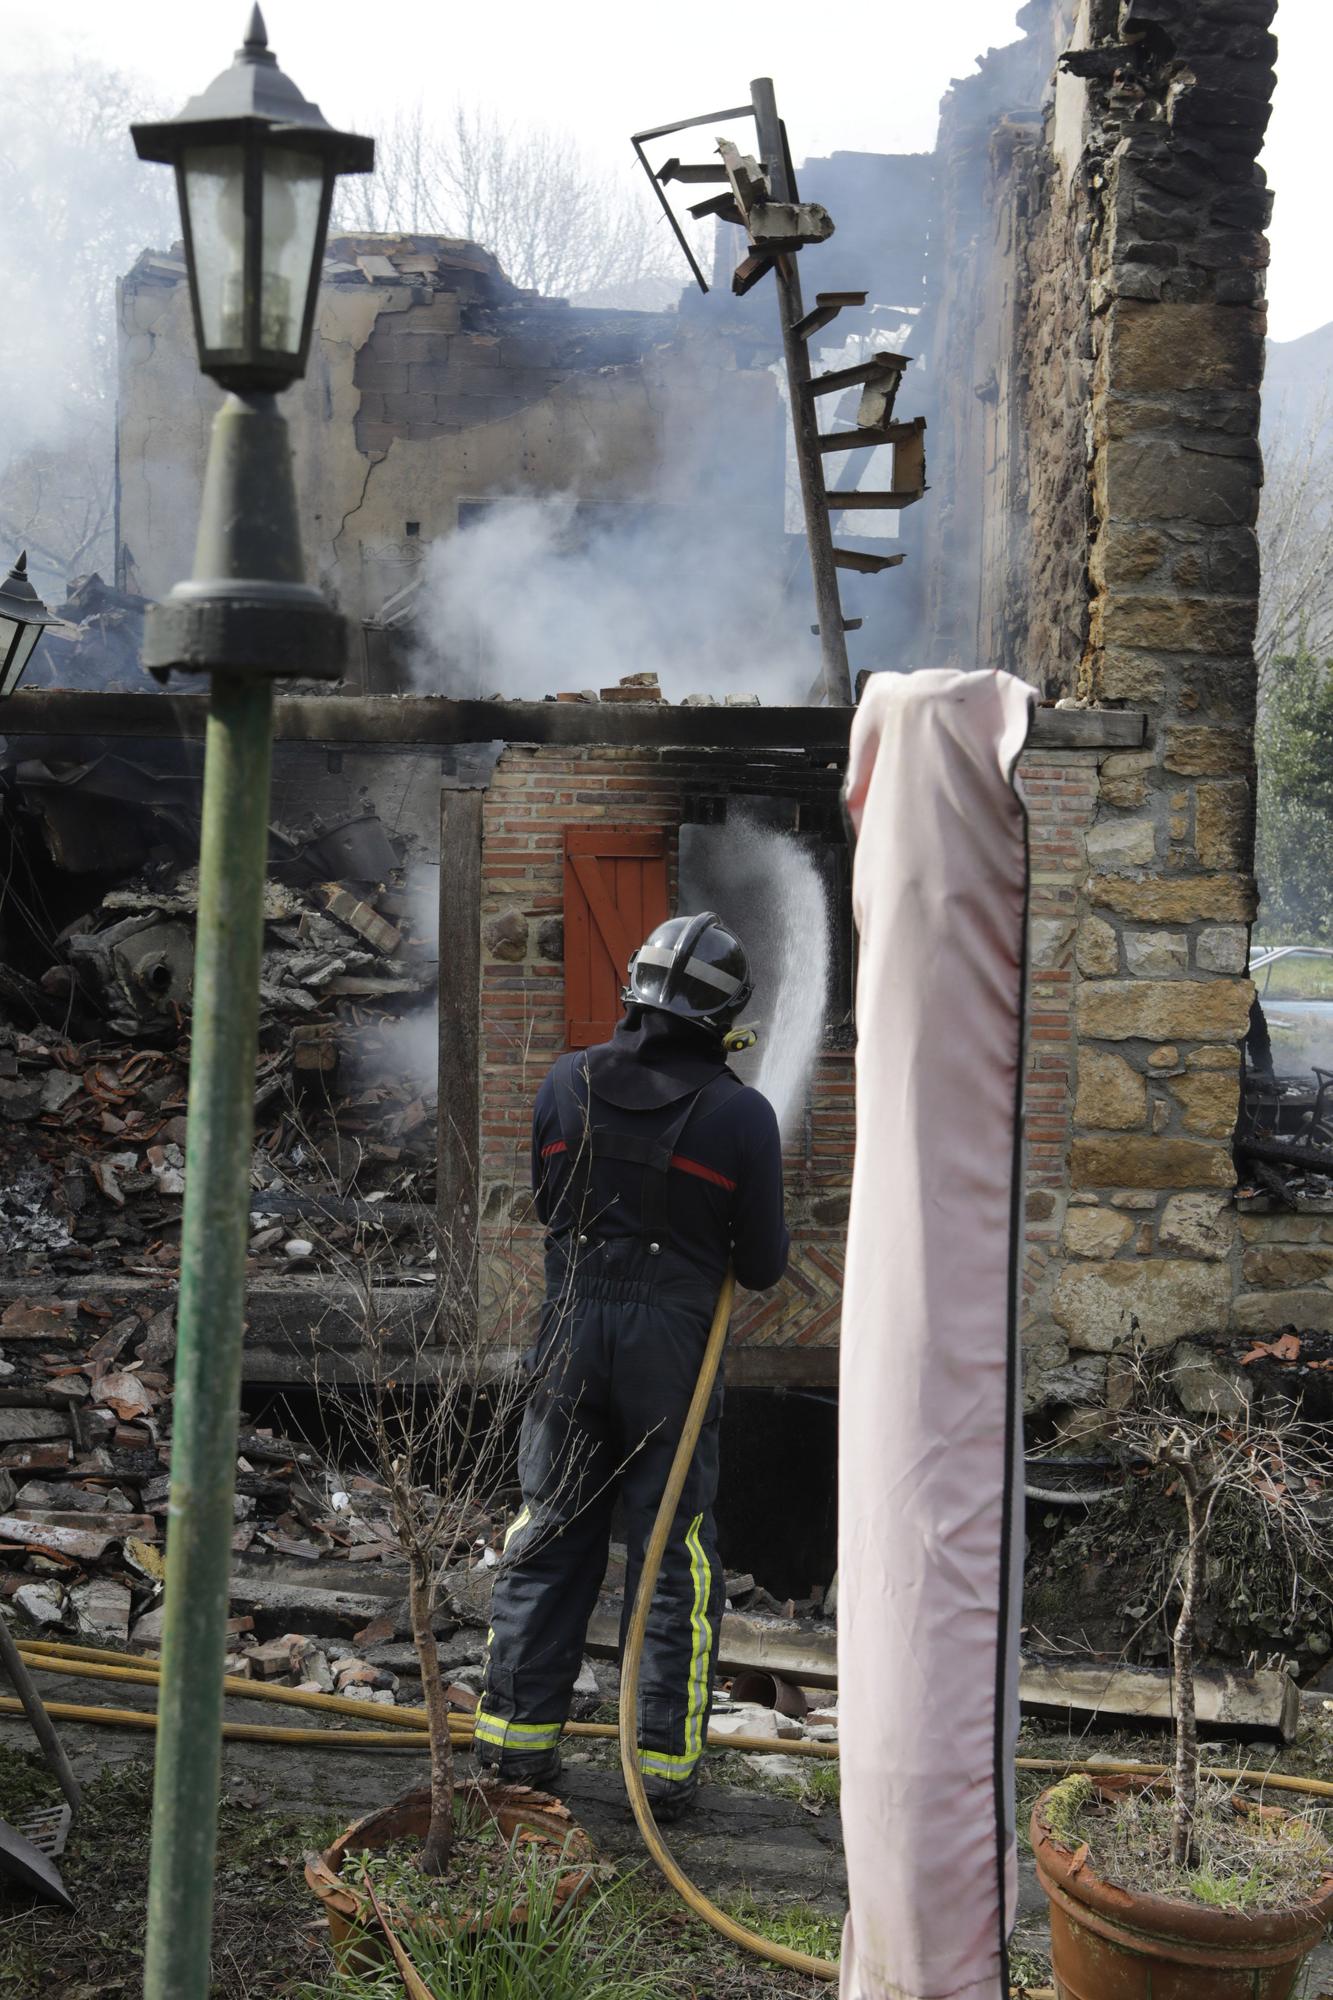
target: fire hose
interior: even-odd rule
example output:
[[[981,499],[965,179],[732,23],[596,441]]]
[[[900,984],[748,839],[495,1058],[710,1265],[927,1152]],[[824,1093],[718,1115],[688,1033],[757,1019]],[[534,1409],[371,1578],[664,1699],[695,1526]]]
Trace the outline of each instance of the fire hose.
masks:
[[[391,1709],[325,1694],[228,1678],[229,1696],[276,1701],[317,1712],[362,1716],[390,1726],[371,1729],[282,1728],[226,1722],[223,1728],[224,1739],[334,1749],[386,1748],[423,1749],[428,1745],[425,1710],[405,1707]],[[82,1679],[111,1678],[155,1686],[160,1678],[158,1665],[144,1656],[68,1643],[33,1639],[21,1642],[26,1662],[33,1670],[70,1673]],[[769,1958],[783,1949],[749,1931],[715,1908],[683,1875],[665,1849],[644,1796],[641,1808],[651,1827],[651,1839],[636,1806],[636,1818],[659,1868],[665,1854],[667,1879],[708,1922],[721,1917],[723,1933],[747,1950],[758,1948]],[[1015,1768],[1060,1777],[1074,1774],[1164,1776],[1169,1766],[1135,1761],[1017,1757]],[[158,1720],[153,1710],[123,1709],[57,1701],[44,1704],[54,1720],[153,1731]],[[1333,1782],[1252,1768],[1215,1767],[1210,1775],[1225,1781],[1333,1800]],[[794,1753],[837,1759],[839,1746],[743,1737],[723,1739],[719,1746],[728,1750]],[[625,1737],[615,1725],[569,1723],[567,1734],[592,1738]],[[458,1710],[449,1715],[455,1749],[471,1746],[471,1717]],[[1023,2000],[1054,2000],[1052,1989],[1022,1988]],[[0,1715],[22,1713],[20,1701],[0,1697]],[[837,1970],[827,1961],[813,1960],[819,1978],[831,1978]],[[626,1782],[633,1802],[638,1759],[634,1759]]]
[[[623,1655],[618,1725],[568,1723],[565,1733],[590,1737],[618,1737],[624,1782],[634,1816],[648,1852],[667,1882],[691,1910],[733,1944],[774,1964],[827,1982],[839,1978],[839,1963],[793,1950],[747,1928],[714,1903],[687,1877],[670,1852],[653,1817],[639,1765],[637,1734],[638,1683],[648,1615],[673,1521],[704,1422],[726,1342],[734,1294],[734,1275],[729,1269],[719,1294],[696,1385],[647,1546]],[[425,1746],[425,1709],[392,1708],[350,1698],[226,1678],[227,1695],[268,1700],[375,1722],[378,1729],[326,1731],[226,1724],[223,1736],[240,1740],[294,1742],[310,1747]],[[139,1656],[57,1642],[34,1640],[22,1643],[26,1663],[35,1669],[142,1684],[158,1684],[160,1668]],[[1091,1762],[1019,1757],[1015,1768],[1064,1775],[1074,1773],[1163,1775],[1169,1767],[1135,1762]],[[1214,1777],[1333,1799],[1333,1782],[1237,1768],[1218,1768]],[[156,1723],[155,1713],[53,1703],[48,1712],[59,1718],[152,1729]],[[838,1758],[839,1745],[729,1736],[722,1746],[733,1751],[766,1751]],[[455,1748],[471,1746],[472,1717],[454,1710],[448,1719]],[[1021,1988],[1027,2000],[1053,2000],[1052,1989]],[[18,1701],[0,1698],[0,1713],[18,1711]]]
[[[729,1268],[719,1294],[696,1385],[646,1549],[622,1659],[619,1716],[619,1743],[625,1787],[645,1846],[663,1876],[688,1907],[732,1943],[777,1965],[827,1981],[838,1978],[838,1963],[787,1948],[747,1928],[712,1902],[685,1874],[667,1848],[653,1816],[640,1769],[637,1736],[638,1683],[647,1621],[668,1538],[707,1412],[729,1328],[735,1284],[734,1274]]]

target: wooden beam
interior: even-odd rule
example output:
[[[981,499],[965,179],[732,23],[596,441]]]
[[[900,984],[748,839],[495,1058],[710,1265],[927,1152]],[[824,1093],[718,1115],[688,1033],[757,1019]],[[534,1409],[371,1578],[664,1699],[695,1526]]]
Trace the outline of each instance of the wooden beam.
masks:
[[[477,1305],[480,1112],[479,1056],[481,956],[480,920],[483,792],[445,787],[441,791],[439,902],[439,1051],[437,1113],[437,1261],[444,1336],[474,1331]]]
[[[729,1389],[837,1389],[839,1376],[839,1351],[836,1345],[818,1348],[793,1346],[779,1347],[761,1343],[747,1344],[743,1339],[727,1348],[726,1375]]]
[[[877,574],[886,569],[901,565],[906,559],[905,551],[894,554],[879,554],[834,547],[834,563],[839,567],[865,574]]]
[[[837,1686],[837,1638],[834,1632],[794,1631],[776,1623],[738,1613],[725,1613],[721,1621],[716,1670],[725,1675],[747,1670],[767,1671],[801,1686],[831,1688]],[[585,1650],[593,1657],[619,1658],[620,1610],[599,1606],[590,1619]]]
[[[912,357],[882,351],[871,356],[868,360],[842,369],[827,371],[813,377],[806,386],[806,392],[811,398],[839,392],[851,387],[870,382],[889,375],[901,378]]]
[[[810,706],[693,706],[658,704],[457,700],[435,697],[334,696],[275,699],[275,737],[281,743],[410,750],[487,742],[695,749],[846,751],[852,711]],[[207,698],[33,690],[22,690],[0,706],[0,735],[153,741],[203,738],[207,715]],[[1038,708],[1030,748],[1131,748],[1145,742],[1147,718],[1141,711]],[[830,495],[831,506],[845,504],[846,495]]]
[[[832,514],[848,510],[900,510],[917,502],[923,496],[924,488],[870,490],[839,488],[827,492],[826,503]]]
[[[892,422],[873,427],[857,427],[838,432],[820,434],[819,445],[822,454],[838,453],[886,444],[897,445],[917,436],[918,422]]]
[[[1148,740],[1148,717],[1143,711],[1038,707],[1034,713],[1033,728],[1028,745],[1030,749],[1094,749],[1141,746]]]
[[[670,703],[455,700],[439,697],[345,696],[275,699],[276,742],[399,748],[494,742],[642,747],[835,749],[846,746],[850,712],[800,706],[688,706]],[[169,740],[204,737],[208,698],[31,690],[0,704],[0,735]]]
[[[1097,1716],[1168,1721],[1172,1718],[1171,1678],[1167,1670],[1025,1654],[1020,1664],[1020,1699],[1023,1706],[1060,1709]],[[1202,1667],[1195,1670],[1197,1713],[1200,1724],[1221,1731],[1259,1731],[1289,1742],[1295,1737],[1300,1705],[1299,1689],[1287,1674],[1270,1669],[1247,1673],[1231,1668]]]

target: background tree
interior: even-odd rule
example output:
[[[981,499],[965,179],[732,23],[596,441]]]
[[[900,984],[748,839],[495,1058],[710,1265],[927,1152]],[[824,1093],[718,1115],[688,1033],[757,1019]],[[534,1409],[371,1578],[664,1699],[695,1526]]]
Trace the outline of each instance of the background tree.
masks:
[[[1258,733],[1257,862],[1264,941],[1323,941],[1333,927],[1333,663],[1303,648],[1292,656],[1277,656],[1270,665]]]
[[[618,173],[596,166],[569,135],[533,127],[517,131],[486,110],[458,106],[436,123],[417,104],[376,130],[376,173],[339,184],[334,226],[347,231],[430,233],[466,238],[490,250],[516,285],[588,305],[661,310],[675,303],[687,273],[677,245],[626,151],[626,167]]]
[[[1315,399],[1295,403],[1282,396],[1263,425],[1264,483],[1259,522],[1261,574],[1260,612],[1256,646],[1262,704],[1267,701],[1283,661],[1300,651],[1324,658],[1333,652],[1333,410],[1325,389]]]
[[[0,136],[0,212],[5,216],[6,333],[0,348],[0,542],[27,549],[37,588],[59,599],[70,576],[96,568],[109,578],[113,570],[117,283],[145,247],[166,248],[179,234],[172,178],[136,160],[128,124],[158,109],[136,81],[96,63],[81,61],[58,68],[10,75]]]

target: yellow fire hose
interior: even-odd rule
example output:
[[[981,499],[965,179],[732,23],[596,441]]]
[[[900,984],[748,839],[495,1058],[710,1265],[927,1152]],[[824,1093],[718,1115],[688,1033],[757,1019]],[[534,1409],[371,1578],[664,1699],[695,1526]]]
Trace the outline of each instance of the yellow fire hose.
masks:
[[[394,1747],[422,1747],[426,1741],[427,1714],[423,1708],[354,1704],[357,1713],[390,1726],[368,1731],[329,1731],[271,1729],[258,1725],[228,1725],[243,1734],[240,1740],[274,1740],[356,1747],[370,1739]],[[24,1640],[20,1650],[26,1664],[35,1671],[72,1669],[54,1666],[56,1658],[88,1663],[73,1669],[81,1678],[98,1678],[94,1668],[103,1662],[138,1667],[149,1685],[159,1681],[158,1663],[148,1657],[59,1642]],[[1170,1766],[1146,1762],[1019,1757],[1014,1760],[1016,1769],[1057,1775],[1090,1774],[1166,1775]],[[1333,1798],[1333,1783],[1264,1769],[1210,1766],[1208,1776],[1319,1797]],[[341,1697],[229,1678],[226,1691],[234,1698],[278,1699],[306,1709],[340,1712]],[[739,1736],[709,1740],[713,1748],[779,1753],[837,1760],[840,1746],[778,1738]],[[126,1710],[67,1703],[46,1703],[49,1712],[71,1719],[147,1728],[156,1726],[153,1711]],[[619,1740],[618,1724],[567,1723],[565,1735]],[[473,1720],[465,1711],[450,1711],[451,1737],[461,1747],[470,1747]],[[0,1703],[0,1713],[20,1712],[13,1699]]]
[[[427,1734],[400,1730],[362,1730],[330,1731],[317,1728],[281,1728],[225,1722],[221,1731],[226,1740],[289,1744],[309,1748],[428,1748]],[[48,1714],[55,1720],[155,1731],[158,1721],[156,1710],[134,1710],[49,1701],[43,1703]],[[0,1697],[0,1714],[22,1714],[22,1704],[14,1697]]]
[[[83,1679],[103,1679],[157,1686],[160,1670],[157,1662],[142,1656],[48,1641],[23,1641],[19,1654],[31,1670],[70,1674]],[[232,1677],[224,1679],[224,1693],[230,1698],[265,1700],[324,1712],[349,1715],[382,1725],[419,1733],[428,1727],[425,1708],[402,1705],[392,1708],[339,1696]],[[838,1745],[745,1735],[711,1739],[715,1746],[740,1752],[787,1752],[808,1757],[837,1760]],[[619,1733],[616,1725],[572,1722],[565,1725],[565,1735],[597,1739],[616,1739]],[[468,1712],[454,1710],[448,1715],[454,1743],[467,1747],[471,1745],[473,1718]],[[339,1741],[351,1741],[350,1734],[339,1732]]]
[[[648,1616],[668,1539],[710,1401],[728,1331],[735,1285],[734,1273],[729,1268],[720,1291],[694,1393],[646,1549],[622,1660],[619,1723],[619,1740],[624,1781],[638,1827],[652,1859],[683,1902],[731,1942],[768,1961],[809,1976],[832,1981],[838,1977],[838,1963],[790,1949],[747,1928],[710,1901],[682,1871],[661,1837],[651,1810],[639,1765],[637,1734],[638,1682]]]

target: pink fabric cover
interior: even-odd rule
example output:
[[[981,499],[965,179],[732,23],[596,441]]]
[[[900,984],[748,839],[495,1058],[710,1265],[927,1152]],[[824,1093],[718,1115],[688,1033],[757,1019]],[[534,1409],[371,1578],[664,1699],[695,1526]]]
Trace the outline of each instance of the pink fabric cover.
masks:
[[[854,719],[846,800],[857,835],[852,899],[861,943],[857,979],[857,1134],[841,1338],[839,1652],[842,1812],[850,1891],[840,1981],[844,2000],[1004,2000],[1016,1881],[1012,1799],[1022,1522],[1012,1516],[1021,1443],[1015,1306],[1021,1232],[1019,1145],[1027,869],[1026,819],[1012,776],[1029,727],[1032,690],[1003,672],[932,670],[874,677]]]

